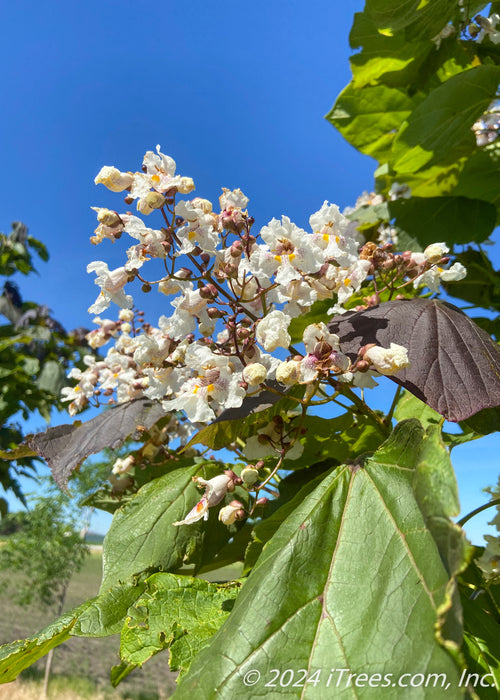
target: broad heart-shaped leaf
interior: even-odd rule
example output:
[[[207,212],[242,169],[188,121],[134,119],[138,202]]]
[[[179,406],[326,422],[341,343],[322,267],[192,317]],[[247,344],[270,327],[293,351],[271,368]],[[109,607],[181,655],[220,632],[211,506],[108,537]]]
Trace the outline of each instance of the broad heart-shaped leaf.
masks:
[[[17,641],[0,646],[0,683],[7,683],[12,681],[26,668],[31,665],[38,659],[48,653],[51,649],[69,639],[71,629],[75,624],[79,615],[89,606],[90,601],[66,613],[38,633],[25,640]]]
[[[103,544],[103,579],[101,587],[101,593],[120,582],[130,581],[133,576],[149,569],[175,570],[180,567],[185,558],[189,558],[203,540],[203,521],[187,526],[174,526],[173,523],[182,520],[201,497],[202,491],[193,484],[192,477],[198,475],[208,479],[221,471],[208,462],[203,470],[203,464],[195,463],[192,467],[177,469],[144,485],[126,504],[115,512],[111,525]]]
[[[398,176],[404,178],[404,173],[413,173],[430,164],[450,164],[460,157],[472,155],[477,148],[475,138],[471,128],[473,124],[485,111],[490,103],[495,97],[500,79],[500,67],[489,65],[481,65],[453,76],[434,90],[414,109],[405,126],[401,128],[394,142],[391,164]]]
[[[335,697],[358,698],[443,698],[441,687],[405,690],[391,686],[375,689],[367,683],[372,674],[390,674],[394,684],[403,673],[444,673],[452,689],[451,698],[463,697],[458,687],[459,671],[453,659],[436,639],[435,629],[446,594],[449,577],[414,495],[412,483],[424,432],[416,420],[398,424],[390,438],[364,466],[357,464],[335,469],[297,506],[266,546],[236,601],[234,609],[207,649],[200,653],[174,695],[175,700],[198,698],[224,700],[246,696],[244,680],[260,679],[251,687],[251,697],[281,700]],[[339,680],[340,668],[359,676],[359,683]],[[322,687],[306,682],[316,671]],[[333,668],[332,684],[340,683],[329,690],[325,684]],[[448,643],[459,644],[460,638]]]
[[[481,242],[487,239],[494,229],[497,215],[495,205],[480,199],[469,199],[465,197],[447,196],[445,197],[412,197],[408,199],[400,199],[389,203],[389,209],[391,217],[395,217],[395,225],[417,240],[422,246],[426,246],[438,240],[445,241],[449,244],[464,244],[472,241]],[[453,287],[449,290],[453,293]]]
[[[121,633],[120,654],[123,662],[140,666],[155,654],[170,647],[170,668],[185,672],[198,652],[205,646],[227,617],[240,590],[240,584],[236,583],[217,585],[195,578],[164,573],[157,573],[147,579],[145,593],[130,610]]]
[[[329,329],[339,335],[341,350],[355,359],[359,349],[369,342],[387,348],[393,343],[407,347],[410,366],[389,378],[402,386],[451,421],[462,421],[485,408],[493,408],[500,405],[500,349],[487,334],[462,312],[452,305],[436,300],[413,299],[385,302],[375,307],[334,318],[328,325]]]
[[[66,490],[69,477],[74,469],[87,457],[98,452],[107,447],[116,448],[129,436],[135,432],[138,426],[148,429],[165,413],[160,404],[149,399],[139,398],[107,410],[86,423],[76,422],[72,425],[68,424],[57,426],[42,433],[28,436],[26,443],[41,457],[47,461],[55,480],[62,489]]]

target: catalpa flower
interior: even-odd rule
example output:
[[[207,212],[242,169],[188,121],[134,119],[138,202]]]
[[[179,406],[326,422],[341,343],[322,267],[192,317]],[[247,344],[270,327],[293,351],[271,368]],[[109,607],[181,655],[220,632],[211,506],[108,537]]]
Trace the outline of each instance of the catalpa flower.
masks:
[[[88,309],[90,313],[98,314],[107,309],[112,301],[122,308],[130,308],[134,305],[132,296],[124,294],[123,288],[128,281],[129,275],[125,267],[120,267],[110,271],[107,264],[101,261],[96,261],[91,263],[87,267],[87,272],[96,272],[97,276],[95,282],[101,289],[95,303]]]
[[[208,511],[210,507],[217,505],[222,501],[228,491],[233,492],[235,483],[233,473],[229,474],[221,474],[207,481],[200,477],[193,477],[193,481],[199,486],[205,487],[205,491],[201,499],[185,517],[182,521],[173,522],[173,526],[189,525],[203,519],[208,521]]]
[[[293,280],[300,280],[303,274],[318,272],[325,260],[324,252],[313,242],[312,236],[292,223],[288,217],[282,216],[282,223],[275,219],[261,229],[260,235],[267,245],[255,246],[250,256],[250,270],[256,277],[270,280],[275,274],[275,281],[281,285],[287,285]]]
[[[373,369],[384,375],[389,376],[393,375],[402,369],[409,366],[408,352],[406,348],[395,343],[391,343],[388,349],[378,346],[374,346],[365,351],[362,358],[369,361]]]

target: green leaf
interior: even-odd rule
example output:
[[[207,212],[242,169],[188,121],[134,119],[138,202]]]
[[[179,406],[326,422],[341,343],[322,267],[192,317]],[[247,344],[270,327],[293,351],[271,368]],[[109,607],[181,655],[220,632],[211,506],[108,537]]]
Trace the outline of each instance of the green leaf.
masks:
[[[463,244],[473,240],[479,242],[485,241],[495,228],[496,210],[493,204],[477,199],[468,199],[464,197],[413,197],[406,199],[399,199],[389,203],[389,208],[391,216],[395,217],[396,225],[402,229],[424,246],[437,241],[444,241],[451,245],[456,244]]]
[[[184,672],[188,669],[193,659],[218,629],[227,617],[234,601],[240,590],[240,584],[215,585],[206,581],[185,576],[177,576],[166,573],[156,573],[146,580],[146,591],[130,611],[121,633],[120,653],[123,662],[139,667],[155,654],[170,647],[170,666],[172,670]]]
[[[480,700],[494,700],[500,696],[500,656],[498,640],[498,622],[493,615],[486,613],[481,604],[481,598],[484,598],[485,594],[479,596],[474,599],[470,598],[470,589],[463,588],[462,593],[462,604],[464,612],[464,641],[463,650],[466,662],[467,674],[478,674],[479,678],[484,679],[481,686],[476,685],[476,690],[480,692]],[[470,683],[474,683],[473,676]]]
[[[67,383],[65,370],[60,363],[54,360],[47,360],[43,365],[42,370],[38,378],[37,385],[40,390],[49,392],[55,396],[59,396],[61,390]]]
[[[449,575],[446,597],[440,608],[441,624],[445,628],[446,635],[459,643],[463,632],[461,618],[455,613],[460,606],[458,599],[457,577],[465,568],[473,553],[473,549],[467,542],[462,528],[453,521],[460,513],[460,508],[456,478],[449,454],[441,435],[441,420],[428,425],[415,475],[414,486],[416,499],[424,516],[425,522],[437,545],[443,563]]]
[[[496,66],[481,65],[453,76],[434,90],[413,110],[405,126],[401,128],[394,143],[394,153],[392,163],[395,172],[402,177],[404,173],[412,173],[436,163],[449,164],[461,157],[471,155],[477,148],[475,138],[471,129],[472,125],[485,111],[495,96],[500,80],[500,68]]]
[[[443,285],[447,293],[455,296],[476,306],[500,312],[500,272],[494,269],[492,264],[484,251],[470,248],[455,256],[455,260],[463,264],[467,270],[467,275],[463,280]]]
[[[128,610],[145,590],[145,583],[127,583],[116,586],[92,599],[87,607],[78,617],[70,632],[71,636],[92,637],[104,637],[119,633],[121,629]]]
[[[307,429],[307,433],[301,441],[304,446],[304,451],[299,459],[288,462],[287,468],[296,470],[332,458],[336,464],[344,463],[366,453],[374,452],[385,438],[385,434],[373,424],[373,421],[363,416],[354,416],[348,412],[339,416],[328,419],[315,416],[307,416],[303,422],[303,427]]]
[[[486,200],[494,204],[498,211],[500,207],[500,141],[496,141],[475,151],[465,164],[453,193],[455,195],[459,195]],[[497,215],[497,224],[500,219]]]
[[[394,413],[394,417],[400,422],[407,419],[414,418],[418,419],[424,429],[436,424],[440,425],[444,422],[442,416],[436,411],[408,391],[404,390],[397,403]]]
[[[380,33],[392,36],[397,32],[406,29],[411,37],[423,37],[432,38],[444,27],[447,22],[453,18],[456,11],[456,1],[450,0],[366,0],[365,11],[371,18]]]
[[[436,48],[430,40],[421,40],[409,41],[403,32],[390,36],[378,32],[373,20],[367,12],[355,14],[354,21],[349,38],[351,47],[356,49],[362,47],[362,51],[351,56],[350,61],[353,77],[353,83],[356,88],[360,88],[366,85],[373,85],[381,82],[392,87],[397,86],[407,86],[415,79],[418,69],[428,53]]]
[[[0,683],[7,683],[13,681],[19,673],[60,644],[69,639],[70,631],[81,613],[90,604],[87,602],[65,614],[36,634],[27,639],[14,642],[0,646]]]
[[[203,468],[203,463],[197,463],[189,468],[182,468],[168,473],[164,476],[146,484],[123,506],[115,512],[110,528],[104,540],[103,549],[103,579],[101,587],[101,593],[120,582],[127,582],[135,575],[147,570],[158,568],[169,570],[178,568],[203,539],[201,522],[186,526],[173,526],[174,522],[182,520],[200,498],[203,493],[192,483],[192,477],[198,474],[209,478],[220,471],[208,463]]]
[[[363,153],[371,156],[382,162],[388,159],[393,141],[402,122],[409,117],[418,102],[415,98],[411,98],[402,90],[381,85],[359,89],[354,88],[352,82],[342,91],[330,112],[326,115],[326,119],[339,130],[346,140]]]
[[[299,669],[347,669],[354,674],[391,673],[395,679],[403,673],[445,673],[458,698],[462,695],[457,685],[460,673],[453,659],[434,637],[440,606],[445,602],[449,576],[414,496],[412,484],[422,442],[422,429],[416,420],[401,423],[372,459],[360,464],[337,468],[292,512],[266,546],[237,600],[231,615],[207,648],[200,653],[174,695],[175,700],[191,699],[202,686],[205,700],[239,698],[246,673],[257,668],[261,679],[252,689],[252,697],[275,698],[318,697],[318,691],[306,684]],[[289,669],[299,686],[264,686],[274,678],[273,669]],[[374,698],[374,691],[365,680],[345,697]],[[384,687],[385,698],[402,698],[401,687]],[[442,689],[426,687],[425,698],[442,698]]]

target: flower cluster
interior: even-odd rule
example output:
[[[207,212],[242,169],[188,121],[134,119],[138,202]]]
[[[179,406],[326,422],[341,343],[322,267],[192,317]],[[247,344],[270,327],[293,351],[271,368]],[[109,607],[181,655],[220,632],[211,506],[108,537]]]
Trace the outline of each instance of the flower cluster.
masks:
[[[374,386],[371,372],[391,374],[408,364],[402,353],[386,363],[364,360],[354,364],[341,352],[339,338],[327,330],[325,323],[311,323],[302,332],[302,348],[292,346],[291,320],[306,313],[317,300],[331,300],[330,313],[343,313],[352,296],[377,275],[390,280],[392,293],[408,283],[436,290],[441,280],[458,279],[465,273],[458,263],[448,269],[447,246],[438,243],[422,253],[394,254],[392,244],[365,243],[356,226],[328,201],[310,217],[311,232],[298,227],[286,216],[271,221],[254,234],[254,221],[247,211],[248,199],[240,190],[223,189],[217,211],[206,198],[178,199],[195,189],[192,178],[176,175],[176,161],[158,151],[146,153],[141,172],[122,172],[106,165],[95,180],[114,192],[124,192],[126,205],[134,204],[141,215],[159,214],[161,227],[153,229],[130,211],[122,213],[96,206],[98,225],[91,240],[96,245],[107,239],[113,243],[127,234],[135,241],[126,251],[127,262],[112,271],[104,261],[91,262],[87,271],[95,273],[99,294],[91,309],[97,329],[87,335],[91,348],[111,344],[104,359],[85,357],[86,370],[72,369],[70,377],[77,380],[77,386],[63,389],[64,399],[70,402],[70,413],[75,414],[96,397],[119,403],[143,396],[162,401],[166,411],[183,411],[192,423],[210,422],[224,409],[240,406],[246,395],[259,393],[275,380],[286,389],[296,384],[308,385],[310,397],[318,390],[323,391],[329,381],[353,382],[355,386]],[[161,316],[156,327],[144,321],[143,314],[134,310],[132,296],[124,291],[127,284],[138,279],[146,293],[156,284],[158,291],[169,299],[171,311]],[[161,271],[153,282],[144,276],[145,263],[155,264]],[[101,316],[113,302],[122,308],[116,321]],[[376,294],[366,304],[378,303]]]

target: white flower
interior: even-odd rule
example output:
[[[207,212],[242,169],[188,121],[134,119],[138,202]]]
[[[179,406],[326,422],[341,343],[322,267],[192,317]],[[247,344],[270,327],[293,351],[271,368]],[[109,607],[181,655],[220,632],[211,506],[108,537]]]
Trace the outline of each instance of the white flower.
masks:
[[[272,352],[278,347],[288,348],[291,342],[291,338],[288,332],[288,327],[292,319],[280,310],[274,310],[258,322],[256,333],[257,340],[264,348],[268,352]]]
[[[242,192],[239,188],[232,191],[226,188],[222,188],[224,193],[219,197],[219,201],[221,209],[222,210],[233,208],[240,209],[244,209],[247,205],[249,200]]]
[[[128,281],[129,272],[123,266],[110,271],[107,264],[101,261],[96,261],[91,263],[87,267],[87,272],[94,272],[98,275],[94,283],[101,287],[101,291],[94,304],[88,309],[90,313],[98,314],[108,308],[112,301],[122,308],[131,308],[133,305],[133,298],[129,295],[125,295],[123,288]]]
[[[494,13],[488,19],[478,15],[475,19],[482,28],[477,37],[478,42],[482,41],[487,35],[494,44],[500,43],[500,30],[496,28],[500,20],[500,16],[496,13]]]
[[[198,485],[205,487],[205,492],[201,499],[187,515],[182,521],[173,522],[174,526],[184,525],[188,525],[203,519],[208,521],[208,511],[209,507],[214,506],[221,502],[228,490],[234,490],[229,487],[233,484],[232,477],[223,474],[215,477],[207,481],[200,477],[193,477],[193,481]]]
[[[119,457],[115,462],[112,469],[112,473],[117,474],[125,474],[131,469],[133,465],[135,460],[133,455],[129,455],[129,456],[123,459]]]
[[[333,350],[339,350],[340,347],[338,335],[330,333],[325,323],[321,322],[321,323],[310,324],[304,329],[303,336],[303,341],[307,352],[313,354],[316,347],[317,343],[324,342],[329,344]]]
[[[111,166],[103,166],[95,179],[95,184],[102,184],[110,190],[114,192],[120,192],[131,186],[134,180],[134,176],[131,172],[123,173],[116,168]]]
[[[384,375],[390,376],[395,374],[402,369],[409,366],[408,352],[406,348],[392,342],[389,349],[378,346],[372,347],[365,352],[363,357],[371,363],[373,369]]]
[[[453,281],[459,281],[466,277],[467,273],[466,268],[462,264],[457,262],[453,264],[450,268],[442,271],[441,274],[441,280],[446,282]]]
[[[260,235],[267,245],[254,246],[250,256],[249,265],[250,271],[258,277],[270,279],[272,275],[276,273],[276,283],[286,286],[293,280],[300,280],[303,273],[313,273],[318,272],[325,260],[324,252],[314,243],[312,235],[307,233],[292,223],[288,217],[283,216],[281,222],[274,219],[261,229]]]
[[[246,366],[243,371],[243,379],[251,386],[256,386],[260,384],[265,381],[267,376],[267,372],[266,367],[259,363],[251,363]]]

